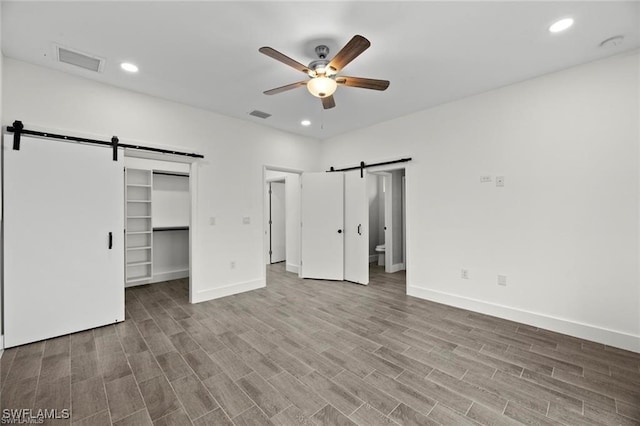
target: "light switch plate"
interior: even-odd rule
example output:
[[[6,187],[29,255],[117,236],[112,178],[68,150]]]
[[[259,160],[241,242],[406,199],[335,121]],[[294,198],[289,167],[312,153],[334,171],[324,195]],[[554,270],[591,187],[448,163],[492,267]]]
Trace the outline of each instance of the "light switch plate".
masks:
[[[503,176],[497,176],[496,179],[496,187],[504,187],[505,185],[505,177]]]

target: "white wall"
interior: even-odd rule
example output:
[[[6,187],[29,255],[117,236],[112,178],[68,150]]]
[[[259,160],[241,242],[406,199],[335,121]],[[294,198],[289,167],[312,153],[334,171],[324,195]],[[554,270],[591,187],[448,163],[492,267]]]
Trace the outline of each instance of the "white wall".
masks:
[[[189,176],[176,176],[153,173],[153,180],[152,202],[153,212],[153,228],[162,227],[188,226],[190,219],[190,207]]]
[[[147,144],[170,146],[204,154],[205,158],[198,162],[191,176],[197,199],[192,224],[193,247],[191,284],[193,301],[197,302],[264,286],[265,274],[262,249],[263,165],[268,164],[300,170],[319,170],[320,142],[227,117],[207,111],[109,86],[11,59],[5,57],[3,78],[5,90],[3,98],[4,124],[20,118],[26,126],[105,138],[116,135],[124,142],[136,141]],[[243,215],[252,218],[249,225],[242,225]],[[211,217],[215,217],[215,225],[209,225]]]
[[[167,230],[163,231],[154,231],[153,236],[153,264],[152,262],[153,278],[148,282],[153,283],[188,277],[189,275],[189,231],[185,230]]]
[[[339,167],[411,156],[414,159],[406,165],[408,294],[495,315],[614,345],[640,351],[639,217],[639,60],[637,52],[591,63],[489,92],[330,139],[323,144],[323,165]],[[480,183],[480,175],[506,176],[506,187],[499,188],[493,183]],[[507,287],[497,285],[497,274],[507,275]],[[469,269],[470,280],[461,279],[460,268]]]

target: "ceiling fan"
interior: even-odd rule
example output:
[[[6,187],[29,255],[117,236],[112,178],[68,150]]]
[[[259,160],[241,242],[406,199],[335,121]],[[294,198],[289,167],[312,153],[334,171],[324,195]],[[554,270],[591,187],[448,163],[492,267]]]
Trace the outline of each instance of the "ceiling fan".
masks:
[[[355,35],[331,60],[327,59],[329,48],[325,45],[319,45],[314,49],[319,59],[312,61],[307,67],[270,47],[260,47],[260,52],[287,65],[308,75],[310,79],[301,81],[265,91],[265,95],[272,95],[303,86],[307,86],[308,91],[313,95],[321,99],[324,110],[335,107],[335,102],[333,94],[339,85],[384,91],[389,85],[390,81],[365,78],[344,76],[337,75],[341,70],[369,47],[371,42],[361,35]]]

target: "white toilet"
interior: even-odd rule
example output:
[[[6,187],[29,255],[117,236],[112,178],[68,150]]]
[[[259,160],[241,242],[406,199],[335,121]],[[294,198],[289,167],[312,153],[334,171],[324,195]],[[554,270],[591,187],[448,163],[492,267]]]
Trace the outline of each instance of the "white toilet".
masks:
[[[380,266],[384,266],[385,264],[385,244],[381,244],[381,245],[376,246],[375,251],[378,252],[378,265]]]

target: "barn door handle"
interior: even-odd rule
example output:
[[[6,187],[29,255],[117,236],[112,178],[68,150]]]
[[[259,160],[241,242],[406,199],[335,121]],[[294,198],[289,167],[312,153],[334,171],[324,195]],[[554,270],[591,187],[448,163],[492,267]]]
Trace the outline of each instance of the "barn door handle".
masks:
[[[362,235],[361,230],[361,226],[363,225],[359,224],[357,228],[357,231],[359,235]]]
[[[109,238],[108,249],[111,250],[113,246],[113,236],[112,232],[109,232]]]

